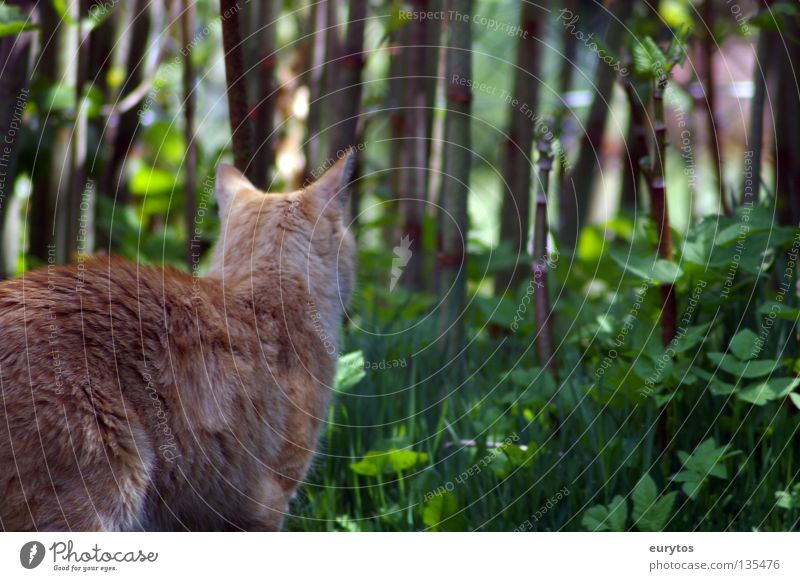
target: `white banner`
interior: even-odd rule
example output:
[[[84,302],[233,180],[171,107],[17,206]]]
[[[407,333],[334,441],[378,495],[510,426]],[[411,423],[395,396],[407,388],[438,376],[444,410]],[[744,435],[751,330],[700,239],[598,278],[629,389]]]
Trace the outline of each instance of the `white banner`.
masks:
[[[575,579],[578,574],[593,579],[635,580],[648,579],[800,579],[797,554],[800,537],[791,533],[377,533],[370,534],[326,533],[88,533],[44,534],[0,533],[0,579],[90,579],[136,580],[171,579],[188,574],[202,575],[201,579],[235,580],[262,577],[266,579],[385,580],[434,579]]]

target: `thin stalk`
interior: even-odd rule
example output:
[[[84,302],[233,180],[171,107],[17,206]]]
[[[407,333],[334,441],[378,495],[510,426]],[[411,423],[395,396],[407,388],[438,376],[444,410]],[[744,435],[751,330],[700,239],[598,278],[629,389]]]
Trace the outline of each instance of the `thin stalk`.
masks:
[[[728,216],[731,212],[730,205],[723,184],[723,173],[722,169],[723,157],[720,144],[715,116],[715,105],[716,99],[715,76],[713,60],[715,40],[713,35],[714,13],[712,0],[704,0],[702,8],[703,20],[707,29],[703,39],[703,56],[704,86],[707,128],[712,159],[712,166],[714,174],[714,186],[717,190],[719,195],[723,212]]]
[[[409,27],[406,66],[406,90],[407,108],[404,139],[398,146],[408,150],[408,168],[403,170],[407,175],[404,185],[408,188],[401,193],[403,199],[401,203],[404,225],[403,235],[411,242],[413,249],[403,275],[404,286],[411,290],[422,290],[425,285],[423,274],[422,230],[425,201],[427,197],[428,137],[427,128],[429,97],[426,91],[430,85],[425,78],[426,35],[431,22],[426,20]],[[415,10],[426,13],[429,8],[428,0],[414,0],[413,5]]]
[[[252,144],[248,119],[249,112],[247,102],[241,32],[238,14],[239,6],[236,0],[220,0],[220,8],[224,56],[226,76],[227,95],[229,110],[229,116],[232,134],[232,146],[235,166],[246,175],[252,181],[258,181],[255,172],[255,165],[250,163],[252,158]]]
[[[517,67],[515,74],[513,94],[516,101],[509,105],[509,128],[503,151],[503,177],[508,186],[504,186],[500,214],[500,243],[510,243],[512,252],[519,256],[526,253],[530,226],[530,197],[532,161],[531,157],[534,134],[534,127],[519,103],[527,104],[529,110],[537,110],[539,82],[537,78],[540,68],[540,52],[539,27],[542,20],[542,9],[532,3],[522,2],[520,20],[524,33],[520,36],[517,47]],[[495,281],[495,289],[498,294],[508,291],[514,292],[525,277],[525,268],[515,267],[497,274]]]
[[[89,59],[89,33],[82,19],[88,14],[88,0],[80,0],[77,4],[77,61],[75,81],[75,120],[70,147],[70,199],[68,200],[69,224],[67,231],[68,238],[66,242],[67,259],[71,260],[76,250],[82,255],[92,253],[94,244],[94,186],[87,186],[87,152],[88,110],[84,101],[86,81],[88,77]]]
[[[184,138],[186,149],[185,210],[184,215],[187,239],[187,264],[190,270],[196,267],[199,258],[197,245],[199,241],[194,236],[195,226],[196,194],[197,151],[194,133],[195,97],[193,90],[194,80],[194,71],[191,52],[186,51],[183,61],[183,74]],[[191,41],[195,25],[194,4],[188,0],[184,0],[184,7],[181,17],[181,38],[184,46],[189,46]]]
[[[652,161],[649,179],[651,198],[652,217],[657,229],[659,257],[666,260],[673,260],[673,250],[670,226],[666,187],[665,169],[666,161],[666,127],[663,101],[667,80],[665,75],[656,82],[653,95],[655,141],[655,155]],[[674,290],[672,284],[667,283],[661,285],[662,301],[662,341],[665,346],[674,338],[676,330],[676,311]]]
[[[638,205],[640,198],[638,194],[642,175],[640,160],[647,156],[648,147],[646,125],[646,111],[642,99],[638,94],[632,80],[628,77],[624,77],[621,81],[624,88],[629,107],[630,116],[628,137],[625,142],[628,150],[623,152],[623,166],[627,175],[623,179],[622,193],[620,198],[622,205],[635,209]]]
[[[8,272],[14,272],[17,256],[15,240],[19,240],[19,233],[5,230],[5,218],[9,208],[13,192],[21,142],[23,112],[30,97],[29,86],[29,58],[35,36],[35,32],[24,32],[19,34],[6,36],[0,39],[0,70],[4,71],[0,79],[0,136],[3,146],[0,150],[0,220],[0,280]],[[25,14],[30,16],[34,6],[33,2],[20,2],[19,4]],[[16,137],[12,131],[12,124],[17,126]]]
[[[467,202],[471,167],[470,122],[472,94],[468,84],[460,83],[458,79],[472,80],[472,39],[470,22],[452,15],[448,23],[447,61],[448,103],[445,126],[444,178],[440,200],[442,210],[448,218],[442,221],[438,261],[441,278],[441,287],[447,292],[441,306],[439,336],[443,338],[443,349],[449,361],[456,364],[457,374],[462,374],[464,358],[460,356],[466,344],[466,338],[463,313],[466,296],[466,240],[468,236]],[[471,14],[473,0],[453,0],[449,14]]]
[[[341,87],[334,97],[337,101],[335,117],[331,120],[336,124],[333,129],[334,133],[330,155],[333,160],[348,147],[355,146],[359,140],[360,113],[362,89],[362,73],[366,60],[364,50],[364,33],[367,14],[367,0],[350,0],[347,33],[342,44],[340,58],[336,61]],[[351,206],[351,215],[355,221],[358,217],[359,197],[358,188],[351,188],[350,202]]]
[[[258,28],[253,39],[258,43],[256,49],[259,59],[254,70],[257,74],[254,84],[255,93],[253,117],[254,139],[255,147],[253,164],[260,175],[256,184],[263,184],[265,188],[271,183],[272,169],[274,165],[277,140],[275,133],[274,120],[278,92],[275,72],[277,67],[276,38],[278,25],[277,18],[279,8],[277,0],[262,0],[258,6]]]
[[[751,104],[751,111],[750,132],[745,136],[750,151],[752,163],[749,176],[745,171],[742,200],[745,203],[758,203],[761,184],[761,166],[762,162],[764,111],[766,96],[765,68],[769,57],[769,40],[766,32],[762,31],[759,36],[753,74],[754,95]],[[745,168],[749,165],[745,162]]]
[[[661,259],[672,260],[673,252],[668,207],[665,173],[666,159],[666,129],[664,109],[664,94],[667,84],[667,75],[663,73],[655,83],[653,95],[654,128],[655,134],[655,153],[651,161],[648,175],[651,197],[652,218],[656,226],[658,241],[658,255]],[[677,327],[677,311],[675,291],[673,284],[664,282],[660,288],[662,301],[661,318],[662,344],[666,346],[675,338]],[[659,413],[658,432],[661,449],[666,451],[669,441],[669,428],[670,420],[669,405]]]
[[[539,189],[536,198],[535,223],[533,238],[532,271],[534,287],[535,314],[537,326],[536,340],[538,357],[540,366],[549,369],[554,381],[558,386],[558,367],[554,353],[552,328],[553,324],[553,315],[549,299],[547,245],[549,231],[547,213],[550,173],[553,167],[553,158],[550,140],[546,137],[542,137],[539,141],[537,147],[539,153],[538,166],[539,173],[538,177]]]

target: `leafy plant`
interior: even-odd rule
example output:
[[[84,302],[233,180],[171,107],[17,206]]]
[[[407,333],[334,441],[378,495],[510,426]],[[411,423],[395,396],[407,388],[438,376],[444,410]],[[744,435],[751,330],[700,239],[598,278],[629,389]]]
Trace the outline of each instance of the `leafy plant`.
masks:
[[[725,480],[729,478],[727,469],[724,463],[727,459],[741,453],[740,451],[734,451],[728,452],[729,444],[718,447],[714,438],[709,438],[697,446],[691,454],[679,450],[678,455],[683,465],[682,470],[673,476],[673,480],[682,483],[682,490],[692,500],[696,499],[704,483],[712,476],[719,479]]]

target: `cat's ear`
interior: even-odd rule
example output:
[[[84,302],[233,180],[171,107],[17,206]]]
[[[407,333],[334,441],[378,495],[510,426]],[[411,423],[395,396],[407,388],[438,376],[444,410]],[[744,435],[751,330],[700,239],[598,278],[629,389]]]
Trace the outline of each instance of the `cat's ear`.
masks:
[[[237,193],[245,189],[256,189],[250,181],[237,169],[231,165],[223,164],[219,164],[216,175],[216,196],[221,215],[227,209]]]
[[[348,148],[340,158],[318,179],[309,188],[315,197],[322,200],[326,207],[342,210],[346,207],[349,191],[348,187],[354,175],[357,161],[356,149]]]

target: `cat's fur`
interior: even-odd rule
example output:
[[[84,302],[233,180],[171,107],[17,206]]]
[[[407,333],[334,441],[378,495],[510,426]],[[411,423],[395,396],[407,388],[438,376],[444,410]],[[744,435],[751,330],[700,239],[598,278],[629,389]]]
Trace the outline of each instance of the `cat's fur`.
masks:
[[[259,193],[234,167],[219,166],[216,189],[223,224],[208,275],[199,279],[172,269],[157,269],[118,259],[97,258],[78,265],[43,268],[0,286],[0,530],[280,530],[290,498],[306,474],[328,406],[336,362],[330,352],[354,284],[355,244],[346,227],[344,192],[354,160],[351,153],[304,190],[288,194]]]

